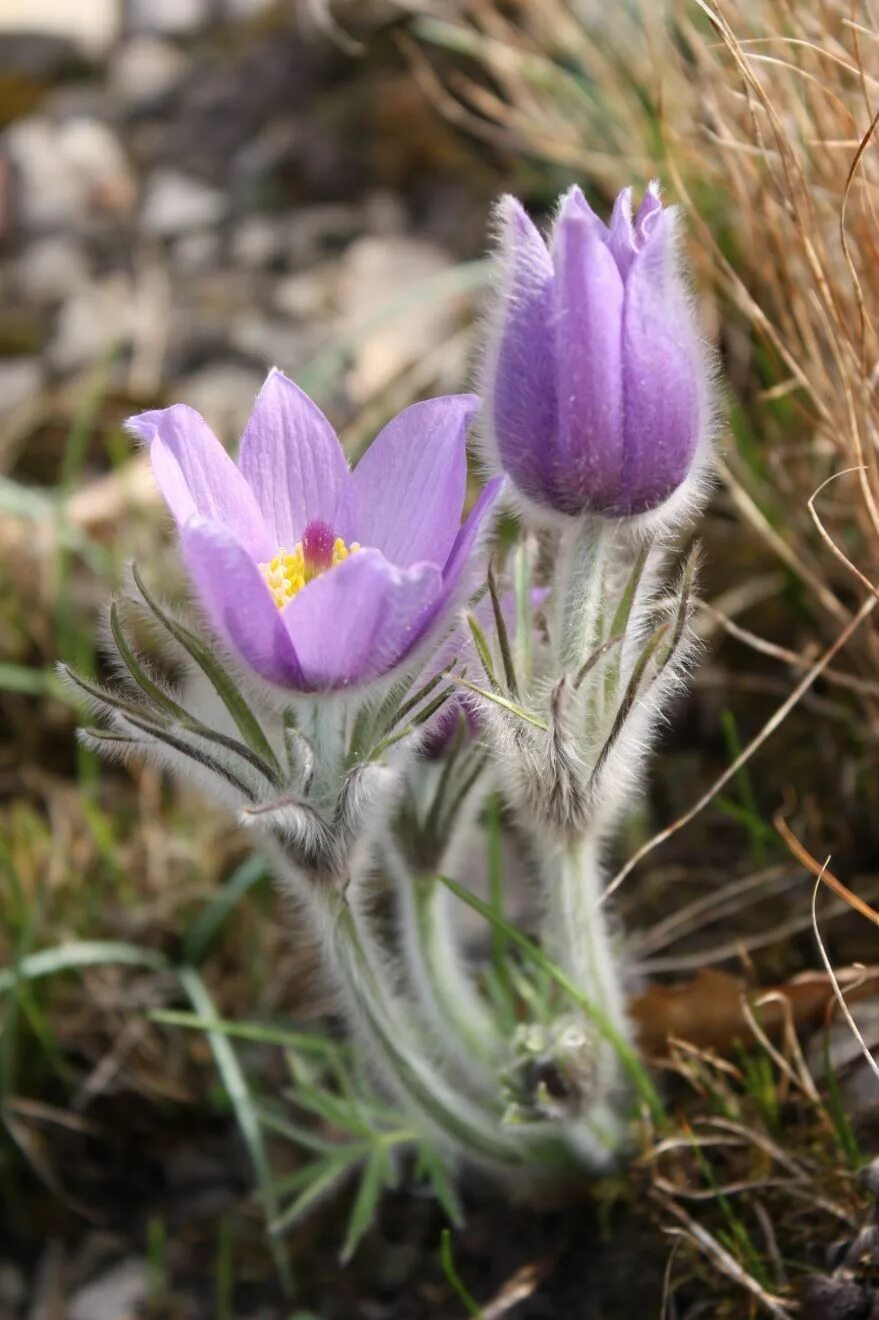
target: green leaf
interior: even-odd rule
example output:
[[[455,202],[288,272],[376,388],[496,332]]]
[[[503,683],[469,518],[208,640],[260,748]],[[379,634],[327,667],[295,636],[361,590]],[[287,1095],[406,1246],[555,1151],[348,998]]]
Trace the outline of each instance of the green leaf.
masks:
[[[634,667],[616,714],[609,734],[595,762],[590,778],[595,781],[613,748],[634,705],[648,666],[669,626],[663,623],[653,632],[647,641]]]
[[[437,1200],[443,1209],[451,1224],[458,1228],[463,1222],[463,1212],[448,1175],[448,1170],[441,1154],[432,1147],[422,1143],[418,1149],[416,1164],[417,1175],[427,1179]]]
[[[147,710],[106,687],[90,681],[65,664],[60,664],[58,668],[64,678],[95,701],[127,716],[134,716],[144,719],[150,715]]]
[[[266,1128],[293,1144],[323,1157],[333,1156],[342,1149],[349,1150],[356,1144],[358,1149],[365,1154],[369,1148],[368,1142],[342,1143],[336,1140],[317,1136],[313,1131],[269,1111],[263,1109],[259,1112],[261,1121]],[[290,1177],[297,1180],[284,1179],[274,1184],[278,1193],[294,1190],[295,1186],[302,1185],[301,1170]]]
[[[373,1149],[364,1166],[357,1195],[348,1224],[344,1243],[341,1253],[342,1263],[348,1263],[352,1257],[364,1234],[372,1224],[383,1189],[391,1174],[391,1164],[387,1151],[380,1145]]]
[[[532,632],[533,628],[532,611],[531,557],[527,545],[520,540],[513,553],[513,583],[516,611],[516,651],[527,689],[532,673]]]
[[[136,566],[132,570],[136,585],[144,601],[157,620],[189,655],[210,681],[248,745],[271,766],[279,778],[282,770],[258,720],[213,652],[193,633],[161,608],[146,588]]]
[[[581,667],[575,676],[573,683],[574,690],[579,689],[586,677],[599,661],[610,651],[625,639],[625,633],[621,632],[613,635],[594,650]],[[615,678],[611,688],[615,685]]]
[[[310,1210],[340,1187],[353,1173],[355,1167],[347,1150],[343,1147],[337,1155],[307,1166],[312,1172],[305,1188],[284,1211],[275,1217],[269,1226],[272,1237],[276,1238],[301,1221]]]
[[[380,742],[371,752],[368,759],[372,761],[378,760],[381,755],[391,747],[413,733],[419,727],[426,722],[447,702],[453,691],[452,686],[447,686],[430,702],[419,710],[410,724],[391,734]]]
[[[132,678],[152,703],[176,720],[185,720],[188,716],[184,709],[175,701],[153,680],[140,663],[133,649],[128,643],[121,625],[117,603],[111,603],[109,618],[112,635],[119,654]]]
[[[488,584],[495,624],[507,688],[514,698],[518,696],[518,686],[513,657],[507,626],[499,598],[496,581],[492,567],[489,564],[488,575]]]
[[[615,1029],[605,1016],[582,991],[565,971],[537,944],[494,911],[492,907],[456,881],[439,874],[439,879],[463,902],[503,932],[508,941],[520,949],[533,964],[548,974],[573,1000],[613,1046],[642,1097],[657,1121],[664,1121],[665,1114],[664,1106],[647,1073],[646,1069],[634,1050]]]
[[[690,597],[700,550],[700,546],[697,542],[691,549],[687,557],[681,581],[679,600],[672,637],[666,652],[660,662],[660,668],[664,668],[673,657],[681,640],[688,615]]]
[[[389,727],[393,727],[407,717],[424,700],[429,696],[450,672],[457,662],[454,658],[440,671],[429,680],[395,711],[392,723]]]
[[[637,590],[641,580],[646,562],[652,546],[647,544],[640,549],[614,614],[610,629],[611,635],[625,634],[628,624]]]
[[[516,703],[495,692],[489,692],[482,689],[462,678],[452,676],[451,681],[455,685],[462,687],[499,706],[531,725],[540,729],[545,732],[547,728],[546,723]]]
[[[244,782],[229,768],[202,749],[178,726],[173,730],[161,726],[152,721],[130,713],[124,713],[124,720],[135,728],[201,765],[228,782],[250,801],[254,801],[254,795]]]
[[[499,686],[495,675],[490,649],[484,633],[476,617],[472,614],[467,614],[467,621],[478,655],[489,684],[493,691],[497,691]]]

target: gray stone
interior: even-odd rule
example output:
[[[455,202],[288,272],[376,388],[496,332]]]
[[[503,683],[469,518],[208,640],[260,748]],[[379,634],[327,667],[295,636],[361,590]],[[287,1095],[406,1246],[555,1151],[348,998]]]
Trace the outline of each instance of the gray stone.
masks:
[[[204,27],[210,17],[211,11],[211,0],[126,0],[126,26],[129,31],[157,34],[168,36],[185,36],[194,34]]]
[[[174,241],[172,259],[175,269],[185,274],[195,274],[216,270],[220,256],[220,240],[217,232],[209,228],[182,235]]]
[[[340,265],[338,300],[338,332],[345,334],[363,334],[346,380],[349,395],[356,404],[363,404],[376,397],[407,369],[422,360],[452,336],[460,315],[461,296],[437,296],[441,277],[449,271],[453,263],[445,250],[425,240],[398,235],[361,238],[349,246]],[[430,296],[417,297],[418,288],[433,284]],[[388,316],[405,291],[407,297],[394,316]]]
[[[186,399],[187,403],[208,418],[220,435],[239,437],[243,432],[257,395],[263,383],[265,373],[231,362],[218,362],[206,366],[179,381],[174,394]]]
[[[110,128],[99,120],[84,116],[75,116],[57,123],[43,116],[31,116],[12,125],[5,134],[5,146],[18,179],[12,191],[16,209],[25,229],[32,231],[76,227],[101,214],[116,215],[127,213],[133,204],[135,192],[133,178],[121,146]]]
[[[224,216],[226,203],[222,192],[184,173],[170,169],[162,169],[155,172],[149,181],[141,215],[141,222],[146,231],[157,237],[172,237],[219,223]]]
[[[7,414],[36,396],[41,388],[43,374],[39,359],[27,357],[0,358],[0,415]]]
[[[300,328],[292,325],[287,321],[267,316],[255,311],[244,311],[232,320],[229,327],[228,342],[235,351],[261,363],[279,366],[290,372],[293,364],[301,363],[311,356],[315,346],[313,335],[307,327]]]
[[[58,317],[55,335],[48,348],[48,360],[55,370],[66,372],[88,365],[117,345],[126,343],[132,336],[136,304],[130,282],[122,275],[88,284],[64,304]]]
[[[240,21],[247,21],[258,17],[272,7],[275,0],[220,0],[220,9],[223,17],[233,22]]]
[[[114,59],[110,73],[110,88],[123,109],[138,110],[151,107],[176,86],[183,76],[187,67],[186,56],[174,44],[155,35],[143,34],[133,36],[122,45]]]
[[[0,1308],[7,1308],[13,1315],[23,1304],[26,1297],[26,1283],[23,1275],[16,1265],[9,1261],[0,1261]],[[2,1313],[7,1314],[6,1309]]]
[[[324,322],[333,315],[336,270],[334,265],[327,264],[277,280],[272,301],[278,311],[294,320],[309,321],[319,318]]]
[[[36,33],[68,42],[77,49],[95,58],[105,54],[117,34],[120,19],[119,0],[4,0],[0,6],[0,33]]]
[[[68,1303],[67,1320],[135,1320],[148,1294],[148,1276],[146,1263],[143,1259],[131,1257],[121,1261],[99,1277],[77,1291]]]
[[[264,268],[282,260],[289,249],[289,238],[286,225],[273,218],[262,215],[255,215],[246,218],[237,226],[232,239],[232,255],[237,264],[252,269]]]
[[[293,264],[304,266],[326,251],[329,244],[338,244],[354,237],[361,229],[361,220],[356,210],[349,205],[340,203],[322,203],[302,208],[284,218],[288,224],[288,237],[290,256]]]
[[[82,249],[72,240],[59,236],[37,239],[24,250],[14,267],[15,282],[18,290],[28,302],[42,307],[63,301],[83,286],[89,279],[89,267]]]

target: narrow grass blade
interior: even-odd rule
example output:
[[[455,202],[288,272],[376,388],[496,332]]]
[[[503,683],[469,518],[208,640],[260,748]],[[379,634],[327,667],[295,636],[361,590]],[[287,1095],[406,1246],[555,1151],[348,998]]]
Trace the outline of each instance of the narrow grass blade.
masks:
[[[274,1045],[300,1053],[307,1053],[324,1058],[327,1053],[327,1043],[324,1038],[282,1028],[256,1023],[243,1023],[215,1017],[208,1018],[195,1013],[178,1010],[155,1010],[149,1014],[150,1020],[160,1024],[219,1034],[259,1044]]]
[[[463,1305],[468,1315],[476,1320],[484,1320],[484,1313],[466,1287],[459,1275],[455,1266],[452,1251],[452,1239],[451,1230],[447,1227],[442,1230],[440,1250],[442,1268],[447,1281]]]
[[[220,1032],[209,1030],[207,1035],[218,1071],[236,1116],[240,1131],[249,1153],[267,1221],[270,1225],[277,1219],[278,1208],[272,1183],[271,1173],[259,1118],[245,1077],[237,1057],[227,1037]],[[191,965],[177,968],[178,978],[195,1012],[208,1019],[216,1019],[216,1011],[211,996],[197,971]],[[286,1252],[273,1236],[271,1240],[276,1272],[287,1296],[292,1294],[292,1277]]]
[[[158,972],[171,970],[171,965],[165,957],[157,951],[122,942],[108,941],[80,941],[39,951],[22,958],[14,968],[0,970],[0,994],[7,992],[20,980],[33,980],[59,973],[100,965],[128,965]]]
[[[183,957],[186,962],[196,966],[200,964],[209,950],[221,927],[242,898],[257,884],[266,877],[266,865],[261,857],[251,857],[238,866],[220,889],[198,915],[184,934],[182,944]]]
[[[51,668],[39,668],[7,662],[0,662],[0,690],[42,697],[51,697],[74,705],[74,698],[59,679],[56,671]]]

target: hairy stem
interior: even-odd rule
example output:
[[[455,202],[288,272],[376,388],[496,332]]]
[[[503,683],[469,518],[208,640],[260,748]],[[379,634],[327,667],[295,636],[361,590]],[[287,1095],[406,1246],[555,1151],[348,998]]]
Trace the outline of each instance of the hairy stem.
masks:
[[[539,860],[546,903],[543,937],[548,952],[571,977],[601,1012],[618,1036],[627,1043],[631,1041],[631,1028],[627,1015],[621,973],[602,902],[602,877],[595,841],[587,835],[549,848],[543,842]],[[608,1040],[602,1039],[595,1046],[601,1053],[599,1073],[602,1087],[609,1090],[617,1086],[622,1075],[622,1064],[617,1052]]]
[[[386,971],[372,959],[350,909],[341,908],[334,924],[332,947],[334,962],[352,1013],[388,1083],[426,1129],[432,1130],[447,1147],[486,1165],[511,1171],[534,1165],[565,1166],[566,1149],[560,1133],[555,1133],[549,1124],[526,1131],[502,1128],[499,1109],[491,1110],[463,1096],[459,1088],[449,1082],[417,1040],[403,1002],[386,986]]]
[[[553,673],[577,672],[600,639],[602,611],[606,603],[603,598],[604,578],[603,567],[608,547],[608,539],[612,534],[604,521],[596,519],[581,519],[563,532],[559,549],[559,561],[554,589],[552,640],[554,653]]]

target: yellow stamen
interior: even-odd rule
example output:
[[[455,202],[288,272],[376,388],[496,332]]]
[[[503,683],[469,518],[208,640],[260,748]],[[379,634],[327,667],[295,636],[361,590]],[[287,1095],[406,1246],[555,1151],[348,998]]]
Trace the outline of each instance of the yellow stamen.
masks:
[[[278,608],[283,609],[304,586],[326,570],[322,567],[306,561],[301,540],[291,552],[282,546],[270,562],[258,564]],[[339,537],[335,537],[329,569],[343,562],[362,547],[355,541],[349,546]]]

